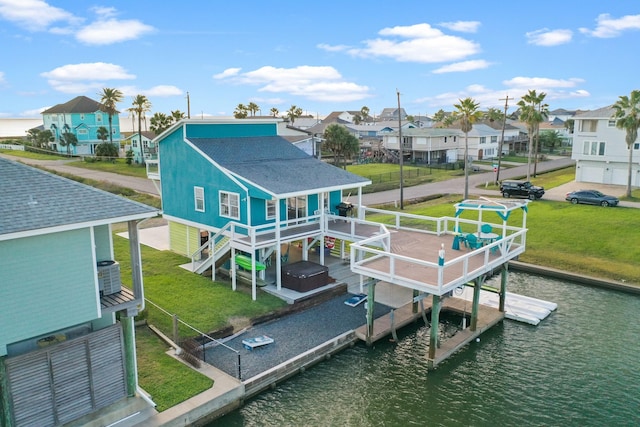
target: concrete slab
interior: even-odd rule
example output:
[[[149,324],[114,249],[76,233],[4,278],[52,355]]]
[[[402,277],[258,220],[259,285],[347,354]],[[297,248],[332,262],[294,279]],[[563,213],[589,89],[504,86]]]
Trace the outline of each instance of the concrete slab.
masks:
[[[138,229],[139,239],[140,243],[158,250],[169,250],[169,225],[164,225],[162,226]],[[129,232],[122,232],[116,234],[127,239],[129,238]]]

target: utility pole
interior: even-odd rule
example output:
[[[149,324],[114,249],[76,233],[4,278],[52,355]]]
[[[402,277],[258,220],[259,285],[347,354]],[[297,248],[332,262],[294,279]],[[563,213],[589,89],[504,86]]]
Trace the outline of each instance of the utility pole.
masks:
[[[501,162],[505,130],[508,105],[508,100],[514,98],[509,98],[508,93],[506,98],[498,100],[505,100],[504,113],[503,122],[500,142],[499,145],[498,161],[498,165],[496,173],[496,185],[499,185],[499,176],[501,168]]]
[[[403,165],[404,149],[402,141],[402,128],[400,108],[400,92],[396,89],[397,93],[398,107],[398,123],[399,127],[398,132],[399,156],[400,174],[400,209],[402,210],[404,209],[403,198]]]
[[[190,119],[190,101],[189,92],[186,93],[187,105],[187,118]]]

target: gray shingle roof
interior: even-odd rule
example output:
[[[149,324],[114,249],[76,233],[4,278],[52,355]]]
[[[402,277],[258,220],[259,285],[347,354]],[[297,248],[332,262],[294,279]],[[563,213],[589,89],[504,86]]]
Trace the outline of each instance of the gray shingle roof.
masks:
[[[234,174],[276,195],[282,195],[326,188],[337,187],[349,188],[366,185],[369,180],[328,164],[308,155],[280,136],[264,137],[222,138],[188,138],[193,144],[210,158]]]
[[[94,113],[100,110],[106,112],[104,105],[85,96],[78,96],[67,102],[62,104],[58,104],[42,112],[42,114],[76,113]]]
[[[37,234],[46,233],[49,228],[60,227],[70,229],[95,225],[153,217],[159,213],[158,209],[111,194],[62,177],[9,160],[0,157],[0,231],[0,240],[11,238],[11,234],[18,233]]]

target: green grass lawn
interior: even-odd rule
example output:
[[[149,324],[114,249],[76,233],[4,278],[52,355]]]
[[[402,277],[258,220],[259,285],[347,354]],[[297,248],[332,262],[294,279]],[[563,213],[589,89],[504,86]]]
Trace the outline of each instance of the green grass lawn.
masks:
[[[146,392],[150,394],[152,399],[157,405],[156,409],[161,412],[186,400],[212,387],[213,381],[209,378],[192,369],[183,363],[166,354],[169,348],[155,333],[145,326],[136,327],[136,346],[139,384]]]
[[[146,166],[138,164],[127,164],[126,159],[120,158],[113,161],[101,161],[89,162],[80,160],[71,162],[68,164],[71,166],[87,169],[114,173],[142,178],[147,178]]]
[[[26,158],[40,160],[55,160],[68,159],[68,156],[55,155],[53,154],[39,153],[28,151],[10,150],[4,149],[0,149],[0,153],[6,154],[12,156]]]

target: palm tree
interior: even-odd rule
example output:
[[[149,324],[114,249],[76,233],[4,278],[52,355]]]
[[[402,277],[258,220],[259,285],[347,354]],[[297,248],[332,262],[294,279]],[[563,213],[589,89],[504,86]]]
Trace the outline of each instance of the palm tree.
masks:
[[[186,114],[183,112],[179,110],[173,110],[175,111],[171,111],[171,117],[170,117],[175,124],[186,117]]]
[[[465,176],[464,199],[468,199],[468,169],[469,171],[468,164],[469,151],[468,142],[468,133],[472,130],[473,124],[482,119],[484,114],[478,109],[480,104],[473,99],[469,97],[463,100],[459,100],[459,103],[454,105],[455,110],[447,121],[447,123],[460,122],[461,131],[465,134],[464,167]]]
[[[255,116],[256,112],[260,111],[260,107],[255,103],[254,102],[250,102],[247,107],[247,109],[250,113],[251,112],[252,117]]]
[[[275,107],[274,107],[270,109],[270,113],[273,117],[277,117],[279,113],[279,110]]]
[[[534,142],[534,136],[539,128],[539,124],[545,119],[548,114],[548,108],[547,104],[542,104],[542,102],[546,96],[546,93],[542,92],[538,95],[535,90],[529,90],[527,94],[521,97],[521,99],[517,104],[520,110],[520,120],[527,123],[529,137],[527,177],[527,181],[530,180],[531,157],[532,157]]]
[[[340,167],[340,156],[344,158],[343,168],[346,168],[346,158],[359,152],[359,139],[351,133],[345,126],[336,123],[328,125],[325,131],[323,137],[325,140],[323,144],[325,149],[333,153],[334,157],[334,165]]]
[[[109,135],[109,131],[103,126],[100,126],[97,130],[97,138],[102,141],[103,141],[103,144],[107,140]]]
[[[247,106],[243,105],[245,104],[239,103],[234,112],[234,117],[237,119],[242,119],[247,117],[248,115],[247,111]]]
[[[112,127],[113,115],[117,114],[116,104],[123,100],[123,94],[120,90],[111,88],[103,88],[101,95],[101,102],[105,108],[108,115],[109,127],[110,143],[114,144],[113,143],[113,136]]]
[[[631,198],[631,192],[633,153],[634,144],[638,137],[638,130],[640,127],[640,90],[632,90],[630,96],[620,96],[617,102],[613,105],[614,113],[612,118],[616,119],[616,128],[626,131],[625,140],[629,151],[628,168],[628,178],[626,196]]]
[[[60,138],[60,145],[67,148],[66,149],[67,155],[70,156],[71,154],[71,146],[76,146],[78,141],[77,137],[74,133],[70,132],[63,132]]]
[[[150,111],[152,105],[146,96],[139,94],[134,97],[132,103],[132,107],[128,109],[131,113],[136,115],[138,122],[138,139],[140,146],[140,152],[142,155],[142,143],[141,126],[143,118],[145,115],[145,113]]]
[[[287,112],[287,117],[290,121],[292,126],[294,123],[296,118],[301,117],[303,112],[301,108],[294,105],[293,104]]]
[[[150,128],[156,135],[160,134],[170,127],[173,119],[165,114],[163,113],[157,112],[150,118]]]

